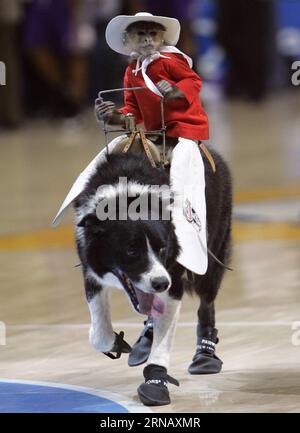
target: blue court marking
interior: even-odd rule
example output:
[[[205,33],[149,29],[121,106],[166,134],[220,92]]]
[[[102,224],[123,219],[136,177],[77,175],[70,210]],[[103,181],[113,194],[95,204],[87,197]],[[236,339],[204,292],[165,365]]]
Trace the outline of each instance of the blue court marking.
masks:
[[[61,384],[57,384],[38,382],[3,380],[0,379],[0,413],[117,413],[140,412],[149,412],[146,407],[133,401],[129,401],[116,394],[105,391]]]

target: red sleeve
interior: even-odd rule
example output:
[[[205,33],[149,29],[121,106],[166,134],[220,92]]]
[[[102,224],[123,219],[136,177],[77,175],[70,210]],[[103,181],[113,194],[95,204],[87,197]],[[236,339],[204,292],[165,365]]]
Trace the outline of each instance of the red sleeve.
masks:
[[[136,121],[137,124],[142,123],[143,121],[141,113],[135,96],[133,91],[124,91],[124,97],[125,105],[121,108],[118,110],[122,112],[122,113],[126,115],[126,114],[130,113],[134,114]],[[127,67],[124,78],[124,87],[132,87],[129,79],[130,69],[131,68]]]
[[[190,105],[195,99],[199,97],[200,90],[202,86],[202,82],[200,78],[192,68],[191,69],[184,57],[181,55],[177,55],[173,57],[171,62],[166,62],[166,63],[170,77],[177,83],[173,84],[182,91]]]

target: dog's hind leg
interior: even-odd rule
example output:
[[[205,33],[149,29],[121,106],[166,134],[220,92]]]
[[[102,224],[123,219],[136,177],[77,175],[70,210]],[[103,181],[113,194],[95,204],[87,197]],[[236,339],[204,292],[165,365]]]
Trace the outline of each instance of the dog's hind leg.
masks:
[[[196,280],[196,285],[195,289],[200,297],[200,306],[198,310],[198,322],[196,331],[197,341],[196,352],[188,369],[190,374],[209,374],[220,373],[222,366],[222,362],[215,353],[216,344],[220,341],[217,336],[218,331],[215,327],[215,307],[214,302],[216,297],[224,275],[224,269],[210,257],[207,273]],[[225,236],[218,253],[218,257],[223,263],[227,263],[229,259],[230,249],[230,227]]]
[[[121,352],[128,353],[131,349],[129,345],[113,331],[110,310],[110,287],[102,287],[88,272],[85,276],[85,285],[86,293],[91,319],[91,324],[89,334],[89,339],[90,343],[96,350],[104,353],[115,352]]]
[[[201,303],[198,312],[198,322],[196,331],[197,337],[197,341],[196,352],[188,369],[190,374],[207,374],[220,373],[222,366],[222,361],[216,356],[215,351],[216,344],[218,343],[218,336],[217,338],[218,331],[215,327],[215,316],[214,301],[208,300],[205,296],[201,296]]]
[[[144,327],[136,343],[132,346],[132,350],[128,357],[128,366],[132,367],[140,365],[146,362],[150,354],[153,340],[153,320],[151,316],[144,322]]]

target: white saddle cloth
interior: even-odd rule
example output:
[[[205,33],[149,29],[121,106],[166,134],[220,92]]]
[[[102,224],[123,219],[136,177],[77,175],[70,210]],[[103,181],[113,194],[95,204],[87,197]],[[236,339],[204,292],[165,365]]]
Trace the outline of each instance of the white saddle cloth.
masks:
[[[60,223],[64,215],[66,210],[79,195],[84,189],[88,181],[95,172],[100,163],[106,161],[106,147],[97,154],[97,155],[81,173],[75,181],[66,197],[63,202],[58,212],[52,222],[52,226],[55,227]],[[116,145],[123,140],[127,138],[126,134],[118,137],[111,141],[108,145],[108,153],[111,153]]]
[[[175,197],[174,206],[172,212],[172,216],[177,237],[182,251],[176,261],[191,271],[201,275],[206,273],[208,264],[207,253],[206,226],[205,178],[203,161],[197,143],[192,140],[179,138],[179,142],[174,148],[172,154],[170,175],[171,179],[171,187]],[[80,174],[72,186],[60,208],[52,223],[54,227],[58,225],[62,219],[66,210],[84,189],[89,179],[95,172],[100,163],[106,161],[106,149],[103,149]],[[118,143],[126,137],[126,134],[111,141],[108,146],[109,154]],[[191,215],[195,217],[191,223]]]
[[[208,262],[207,254],[206,221],[205,179],[204,165],[198,145],[195,141],[183,138],[179,138],[179,142],[175,147],[172,154],[170,175],[171,181],[171,188],[175,195],[175,203],[172,215],[176,234],[182,251],[176,261],[191,271],[201,275],[206,274]],[[193,216],[194,222],[190,222]]]

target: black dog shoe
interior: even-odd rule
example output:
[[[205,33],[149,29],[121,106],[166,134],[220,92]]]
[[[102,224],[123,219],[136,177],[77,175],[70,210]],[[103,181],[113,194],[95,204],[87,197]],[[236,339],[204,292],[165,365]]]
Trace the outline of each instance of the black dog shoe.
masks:
[[[153,364],[150,364],[144,368],[143,374],[146,382],[140,385],[137,391],[140,399],[143,404],[147,406],[154,406],[167,405],[171,402],[167,385],[168,385],[168,382],[173,384],[179,387],[179,382],[167,374],[167,368]]]
[[[115,340],[114,345],[111,351],[111,352],[103,352],[105,355],[112,359],[116,359],[120,358],[122,353],[130,353],[131,349],[130,345],[124,340],[124,333],[122,330],[118,335],[115,331]],[[115,356],[112,352],[117,352]]]
[[[202,332],[198,323],[197,330],[197,347],[196,352],[190,365],[188,369],[190,374],[215,374],[220,372],[222,367],[222,362],[215,354],[215,347],[218,342],[217,334],[218,330],[214,328],[207,328],[204,330]]]
[[[133,346],[130,354],[128,358],[128,365],[132,367],[133,366],[137,366],[142,364],[146,362],[148,358],[151,351],[152,344],[153,338],[153,321],[151,317],[146,321],[144,323],[144,328],[140,336],[137,341]]]

